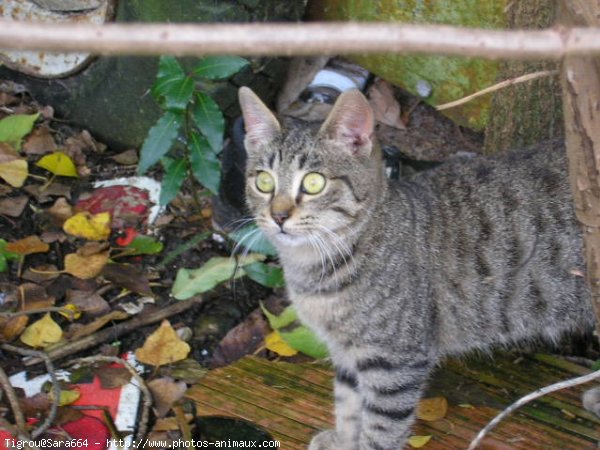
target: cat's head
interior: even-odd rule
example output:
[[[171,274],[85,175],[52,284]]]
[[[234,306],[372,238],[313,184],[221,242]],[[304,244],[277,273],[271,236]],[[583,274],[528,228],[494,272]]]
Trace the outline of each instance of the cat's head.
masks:
[[[246,201],[259,226],[278,248],[304,246],[341,245],[340,241],[359,231],[382,192],[385,181],[379,148],[374,141],[374,115],[369,103],[358,90],[347,91],[340,95],[327,119],[316,133],[308,124],[284,128],[272,113],[250,89],[243,87],[238,92],[246,129],[245,146],[248,154],[246,174]]]

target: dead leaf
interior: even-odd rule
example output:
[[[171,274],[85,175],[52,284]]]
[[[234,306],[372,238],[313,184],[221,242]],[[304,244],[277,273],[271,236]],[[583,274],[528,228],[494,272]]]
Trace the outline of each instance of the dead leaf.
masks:
[[[0,199],[0,215],[5,215],[11,217],[19,217],[22,213],[24,209],[28,202],[28,197],[24,195],[19,195],[21,196]]]
[[[62,225],[65,221],[73,215],[73,208],[68,202],[66,198],[60,196],[55,202],[47,211],[50,214]]]
[[[0,142],[0,163],[9,162],[20,158],[19,153],[9,144],[4,142]]]
[[[42,318],[28,326],[20,336],[20,340],[25,344],[31,347],[38,348],[44,348],[52,344],[59,342],[62,337],[63,332],[59,325],[53,320],[49,312]]]
[[[116,367],[106,366],[98,368],[94,371],[95,374],[99,379],[101,386],[105,389],[112,389],[121,387],[126,385],[131,380],[132,376],[130,372],[126,368],[122,367]]]
[[[5,319],[5,318],[0,317],[0,339],[5,342],[10,342],[20,335],[28,324],[29,317],[25,315],[9,318]]]
[[[129,302],[123,302],[119,304],[119,307],[123,309],[126,312],[131,315],[136,315],[143,311],[146,304],[154,304],[156,300],[152,297],[145,296],[135,299],[135,301]]]
[[[107,242],[87,242],[77,250],[77,254],[83,257],[89,256],[109,250],[111,244]]]
[[[127,289],[132,292],[135,292],[141,295],[151,297],[154,295],[150,287],[150,285],[144,273],[139,269],[134,266],[127,264],[122,264],[112,263],[105,266],[102,272],[102,276],[116,285]]]
[[[109,253],[107,250],[106,252],[95,254],[88,256],[81,256],[76,253],[66,255],[64,260],[65,272],[81,279],[90,279],[99,275],[108,261]]]
[[[110,312],[110,306],[106,300],[98,294],[94,292],[75,290],[67,290],[66,296],[67,302],[76,305],[81,311],[90,316],[96,317]]]
[[[56,266],[49,264],[44,264],[26,269],[22,276],[23,279],[37,284],[41,283],[57,278],[60,274]]]
[[[0,163],[0,177],[4,179],[7,183],[14,187],[21,187],[26,179],[28,175],[28,165],[26,160],[20,159],[14,159],[14,160],[2,163]]]
[[[26,192],[34,196],[39,203],[44,203],[52,199],[50,197],[64,197],[67,199],[71,199],[71,188],[68,186],[55,181],[43,190],[41,185],[28,185],[23,188]]]
[[[33,130],[33,131],[26,139],[22,147],[23,153],[30,155],[42,155],[48,153],[54,152],[57,150],[57,146],[53,136],[47,126],[40,126]]]
[[[419,403],[417,410],[417,418],[426,421],[430,422],[438,420],[444,418],[447,412],[448,406],[446,398],[442,397],[433,397],[431,398],[422,399]]]
[[[72,159],[65,153],[57,151],[42,157],[36,164],[37,166],[47,170],[56,176],[78,177],[77,169]]]
[[[186,358],[190,351],[190,346],[179,338],[174,330],[168,320],[164,320],[158,329],[151,334],[146,340],[143,346],[135,351],[136,358],[141,362],[145,364],[156,366],[166,365]]]
[[[432,436],[430,435],[414,435],[416,436],[411,436],[408,441],[409,445],[414,448],[421,448],[423,447],[431,440]]]
[[[87,336],[95,332],[103,327],[108,323],[112,321],[124,320],[130,317],[126,312],[115,310],[99,318],[88,324],[82,326],[78,325],[77,327],[73,326],[69,331],[67,338],[71,341],[75,340],[82,337]]]
[[[210,363],[210,368],[222,367],[228,365],[244,356],[255,352],[259,347],[263,345],[264,339],[270,330],[270,328],[260,309],[256,309],[242,322],[229,331],[219,343],[213,354]]]
[[[138,163],[139,159],[136,149],[130,149],[116,155],[110,158],[119,164],[124,165],[135,165]]]
[[[45,253],[49,251],[49,245],[41,241],[40,237],[33,235],[7,244],[6,247],[7,250],[21,255],[27,255],[35,253]]]
[[[265,338],[265,347],[281,356],[292,356],[297,355],[298,351],[291,347],[288,343],[284,341],[279,332],[276,330],[268,334]]]
[[[51,405],[51,401],[48,394],[43,392],[41,392],[29,397],[24,398],[19,401],[21,406],[26,417],[36,417],[40,415],[40,413],[47,413]]]
[[[154,379],[147,383],[149,389],[150,389],[154,401],[153,404],[157,417],[164,417],[171,409],[174,403],[181,399],[187,390],[187,385],[183,382],[175,382],[171,377],[164,377],[162,378]]]
[[[60,406],[64,406],[69,405],[77,401],[81,397],[81,393],[77,390],[73,389],[69,390],[65,389],[61,389],[60,392],[58,404]],[[54,391],[49,392],[50,399],[53,399],[53,395]]]
[[[203,366],[195,359],[188,358],[177,362],[176,362],[168,366],[164,366],[160,368],[159,373],[164,376],[169,376],[180,381],[184,382],[189,385],[197,384],[208,372],[208,369]]]
[[[35,283],[24,283],[19,286],[19,290],[21,305],[21,309],[24,311],[28,311],[36,309],[46,308],[54,306],[55,302],[55,297],[48,294],[45,288]]]
[[[95,214],[91,214],[87,212],[80,212],[66,220],[63,226],[63,230],[68,234],[90,240],[106,240],[110,236],[111,228],[111,214],[106,212]]]
[[[401,110],[400,105],[395,98],[392,85],[379,77],[371,87],[368,92],[369,96],[369,102],[374,112],[376,121],[398,129],[407,129],[401,118]]]

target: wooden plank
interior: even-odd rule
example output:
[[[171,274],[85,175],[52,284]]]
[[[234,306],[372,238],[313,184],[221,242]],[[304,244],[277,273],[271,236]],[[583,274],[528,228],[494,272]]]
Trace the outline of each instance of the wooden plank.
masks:
[[[332,371],[324,365],[273,362],[253,357],[247,357],[230,366],[212,371],[199,384],[188,391],[188,397],[196,402],[199,416],[219,415],[240,418],[256,423],[281,442],[281,449],[305,449],[313,435],[319,430],[329,428],[333,425]],[[433,422],[418,421],[414,433],[433,436],[425,450],[453,450],[466,448],[474,436],[502,409],[521,396],[542,386],[589,372],[586,368],[549,355],[539,355],[520,357],[509,354],[500,354],[492,358],[469,358],[460,361],[450,360],[433,377],[427,396],[444,395],[450,403],[446,418]],[[597,442],[600,438],[600,420],[581,408],[579,398],[585,387],[558,392],[525,406],[497,427],[482,444],[481,449],[508,450],[586,450],[597,449]]]

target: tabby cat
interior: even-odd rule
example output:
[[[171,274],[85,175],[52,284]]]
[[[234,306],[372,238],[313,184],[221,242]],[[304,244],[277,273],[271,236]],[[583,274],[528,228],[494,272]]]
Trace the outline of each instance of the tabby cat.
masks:
[[[564,149],[560,143],[498,157],[455,160],[406,181],[390,181],[385,177],[381,152],[374,139],[374,116],[368,102],[357,89],[341,94],[327,119],[316,133],[307,126],[284,127],[249,88],[240,88],[239,95],[246,130],[245,145],[248,153],[246,194],[248,207],[258,224],[277,249],[285,274],[288,293],[301,319],[327,343],[335,367],[336,428],[314,436],[309,450],[396,450],[405,446],[415,414],[415,408],[431,371],[444,356],[540,336],[556,341],[565,332],[589,330],[594,322],[588,287],[583,276],[582,238],[574,214],[566,173]]]

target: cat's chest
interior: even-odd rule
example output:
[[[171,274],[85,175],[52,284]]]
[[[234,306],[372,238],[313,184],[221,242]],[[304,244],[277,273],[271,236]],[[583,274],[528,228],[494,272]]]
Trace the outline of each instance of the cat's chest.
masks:
[[[295,307],[301,321],[311,327],[322,337],[331,338],[335,331],[340,329],[343,324],[345,329],[351,317],[350,313],[340,293],[330,294],[300,294],[293,291],[293,289],[289,289],[289,295],[291,300]]]

